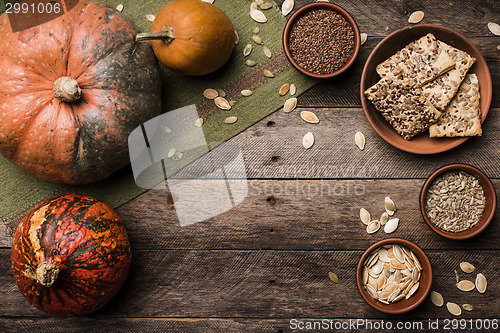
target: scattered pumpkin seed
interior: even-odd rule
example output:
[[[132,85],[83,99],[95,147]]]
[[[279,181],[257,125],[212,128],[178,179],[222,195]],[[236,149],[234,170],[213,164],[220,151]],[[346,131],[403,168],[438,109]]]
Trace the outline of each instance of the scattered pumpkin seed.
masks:
[[[210,89],[206,89],[203,93],[204,97],[208,99],[215,99],[219,95],[217,91],[217,90],[209,88]]]
[[[355,133],[355,142],[358,147],[360,150],[364,150],[365,144],[365,138],[364,134],[358,131],[358,132]]]
[[[389,219],[389,216],[387,212],[385,212],[381,215],[380,222],[383,227],[388,221]]]
[[[384,228],[384,232],[386,233],[390,233],[394,232],[397,228],[399,223],[399,218],[392,218],[394,219],[390,219],[385,225]]]
[[[434,291],[431,291],[431,300],[433,304],[439,307],[443,306],[444,302],[443,296],[439,293]]]
[[[284,112],[288,113],[289,112],[293,111],[296,108],[297,104],[297,98],[293,97],[291,98],[289,98],[286,102],[285,100],[284,107]]]
[[[461,270],[466,273],[471,273],[475,270],[475,266],[467,262],[461,262],[460,265]]]
[[[361,33],[360,36],[360,45],[363,45],[367,40],[367,34],[365,33]]]
[[[273,78],[274,76],[274,75],[270,70],[266,69],[264,69],[263,72],[264,76],[268,77],[269,78]]]
[[[234,100],[230,100],[229,103],[232,108],[236,103],[236,100],[232,99]]]
[[[257,2],[255,1],[251,3],[250,8],[251,12],[253,10],[257,10],[259,9],[258,5],[259,6]]]
[[[282,96],[286,95],[289,90],[290,86],[288,83],[286,83],[282,85],[279,90],[279,95]]]
[[[456,284],[457,288],[461,290],[466,292],[471,291],[475,288],[475,286],[473,282],[468,280],[462,280]]]
[[[386,212],[387,212],[389,216],[392,216],[396,210],[396,207],[394,203],[390,197],[385,197],[385,200],[384,200]]]
[[[296,88],[295,84],[291,84],[290,87],[290,95],[294,96],[296,93]]]
[[[254,34],[258,34],[260,32],[260,28],[259,27],[255,27],[253,30],[253,31]]]
[[[231,108],[231,107],[228,101],[224,98],[219,96],[214,99],[214,101],[217,107],[223,110],[230,110]]]
[[[253,34],[252,39],[256,44],[262,45],[263,43],[263,42],[260,36],[256,35],[254,35]]]
[[[147,14],[146,17],[147,20],[151,22],[153,22],[155,20],[155,16],[151,14]]]
[[[252,95],[253,93],[253,91],[248,89],[243,90],[241,91],[241,95],[247,97]]]
[[[181,152],[177,152],[172,156],[172,160],[176,160],[177,161],[182,159],[183,157],[183,153]]]
[[[366,229],[367,233],[370,234],[377,232],[380,228],[380,221],[376,220],[372,220],[368,225]]]
[[[452,315],[456,316],[460,316],[461,314],[461,310],[460,306],[459,306],[455,303],[449,302],[448,301],[446,305],[448,310]]]
[[[360,219],[363,224],[368,225],[370,224],[371,218],[370,214],[365,208],[361,208],[360,211]]]
[[[410,16],[408,20],[409,23],[414,24],[419,23],[424,17],[424,12],[422,11],[414,11]]]
[[[273,7],[272,3],[269,2],[265,2],[260,5],[258,6],[263,10],[267,10]]]
[[[500,50],[500,45],[497,45],[497,50]]]
[[[480,273],[478,273],[476,279],[475,284],[476,288],[480,293],[484,293],[486,291],[487,287],[487,281],[484,275]]]
[[[264,0],[255,0],[254,2],[259,6],[263,4],[264,2]]]
[[[245,62],[247,66],[253,67],[254,66],[257,64],[254,60],[249,60],[251,59],[247,60],[245,61],[247,62]]]
[[[253,48],[251,44],[247,44],[244,49],[243,52],[244,57],[249,56],[252,51]]]
[[[200,117],[201,118],[197,118],[196,122],[195,120],[194,126],[198,127],[202,127],[204,120],[204,119]]]
[[[230,116],[231,117],[227,117],[225,120],[225,123],[228,124],[232,124],[236,122],[238,118],[235,116]]]
[[[462,308],[467,311],[472,311],[474,310],[474,306],[470,304],[466,304],[468,303],[464,304],[463,303]]]
[[[163,131],[166,133],[171,133],[172,131],[169,127],[165,126],[162,126]]]
[[[456,279],[457,284],[460,280],[457,270],[454,270]]]
[[[222,89],[216,89],[217,93],[218,91],[218,96],[222,97],[226,97],[226,92]]]
[[[294,0],[285,0],[282,5],[281,11],[283,16],[287,16],[293,9],[294,5]]]
[[[118,12],[122,12],[124,8],[124,5],[123,4],[119,4],[116,8],[116,9]]]
[[[252,19],[259,23],[263,23],[267,22],[267,19],[264,13],[261,11],[257,9],[251,9],[250,11],[250,15]]]
[[[203,0],[201,1],[209,3],[213,4],[214,0]]]
[[[492,22],[490,22],[488,23],[488,27],[490,31],[490,32],[497,36],[500,36],[500,25],[496,23]]]
[[[309,132],[305,134],[302,141],[303,145],[304,148],[307,149],[311,148],[313,145],[315,141],[314,136],[311,132]]]
[[[266,57],[270,58],[272,57],[272,53],[268,47],[267,46],[263,46],[263,51]]]
[[[176,152],[176,149],[175,148],[171,148],[168,153],[167,156],[167,158],[172,158]]]
[[[310,123],[314,124],[319,123],[319,119],[313,112],[307,111],[302,111],[301,114],[300,113],[302,119],[307,122]]]
[[[336,284],[339,282],[338,276],[334,273],[333,272],[329,272],[329,274],[328,275],[331,281]]]
[[[239,43],[239,35],[236,30],[234,31],[235,35],[235,45]]]

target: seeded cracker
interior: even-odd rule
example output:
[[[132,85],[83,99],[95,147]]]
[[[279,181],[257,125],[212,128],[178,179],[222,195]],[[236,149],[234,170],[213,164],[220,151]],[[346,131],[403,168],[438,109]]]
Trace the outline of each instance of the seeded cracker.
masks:
[[[420,87],[426,83],[431,81],[455,66],[455,62],[440,46],[434,35],[429,33],[425,36],[409,44],[385,61],[378,65],[376,69],[378,74],[382,77],[386,77],[407,78],[412,87]]]
[[[412,84],[409,79],[401,80],[395,80],[385,77],[364,92],[367,98],[373,103],[377,110],[381,112],[384,117],[405,140],[409,140],[414,136],[424,131],[437,121],[441,114],[423,95],[421,87],[412,88]]]
[[[468,74],[461,85],[455,97],[450,103],[437,123],[431,126],[429,130],[430,137],[453,137],[482,136],[479,87],[479,83],[476,74]]]
[[[445,110],[446,107],[455,95],[461,83],[464,79],[468,71],[475,61],[475,58],[464,52],[438,40],[438,43],[448,54],[455,62],[455,68],[454,68],[440,76],[434,80],[424,85],[423,88],[424,96],[426,96],[434,106],[440,110]]]

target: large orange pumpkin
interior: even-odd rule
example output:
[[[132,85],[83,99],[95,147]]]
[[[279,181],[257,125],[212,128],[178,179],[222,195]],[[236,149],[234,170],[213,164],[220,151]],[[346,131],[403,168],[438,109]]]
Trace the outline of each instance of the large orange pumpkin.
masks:
[[[143,33],[138,36],[138,40],[145,40],[150,39],[156,56],[163,65],[173,71],[187,75],[199,76],[214,72],[227,62],[235,45],[235,33],[232,23],[225,13],[214,5],[200,0],[174,0],[163,7],[156,16],[149,33]]]
[[[32,28],[13,33],[6,13],[0,17],[0,153],[30,174],[51,182],[74,184],[85,184],[103,179],[129,163],[127,140],[131,131],[142,123],[160,114],[161,110],[159,66],[149,43],[139,43],[134,40],[138,30],[131,22],[113,8],[95,1],[81,0],[72,10],[56,19]]]

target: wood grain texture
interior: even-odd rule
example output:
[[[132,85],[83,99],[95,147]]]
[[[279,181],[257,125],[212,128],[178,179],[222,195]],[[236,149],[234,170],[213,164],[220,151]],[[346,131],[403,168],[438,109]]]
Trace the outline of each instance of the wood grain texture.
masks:
[[[106,318],[125,317],[217,317],[222,315],[226,318],[293,318],[297,317],[330,318],[395,318],[372,308],[362,299],[356,286],[355,270],[362,251],[251,251],[160,250],[156,251],[135,251],[130,276],[117,296],[93,316]],[[462,314],[461,318],[497,318],[500,307],[499,286],[500,280],[497,271],[500,259],[496,253],[491,251],[443,251],[427,250],[433,269],[433,290],[439,291],[447,301],[453,301],[459,304],[468,303],[475,305],[475,310]],[[2,307],[2,316],[25,316],[42,317],[46,314],[27,304],[16,288],[8,266],[10,251],[0,249],[0,279]],[[475,291],[466,293],[457,289],[454,271],[463,259],[473,264],[488,278],[488,290],[483,295]],[[450,318],[446,308],[437,308],[427,299],[419,308],[411,313],[411,318]],[[339,284],[334,284],[328,277],[328,271],[333,271],[339,276]],[[461,278],[466,278],[465,273],[461,273]]]

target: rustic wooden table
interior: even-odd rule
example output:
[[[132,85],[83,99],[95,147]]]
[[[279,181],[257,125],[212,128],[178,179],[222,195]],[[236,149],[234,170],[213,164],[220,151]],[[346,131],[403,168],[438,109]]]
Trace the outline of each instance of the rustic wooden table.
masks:
[[[403,323],[419,330],[439,318],[441,330],[451,316],[444,307],[438,309],[428,298],[418,309],[403,315],[387,315],[374,310],[363,301],[356,287],[355,269],[362,252],[373,243],[388,236],[381,231],[368,236],[358,217],[360,207],[379,213],[385,196],[390,196],[397,203],[400,226],[392,236],[408,239],[424,248],[432,263],[434,278],[432,289],[441,292],[447,301],[474,304],[473,312],[464,312],[458,319],[468,319],[466,332],[488,325],[484,318],[496,319],[500,317],[500,282],[498,271],[500,260],[500,209],[496,214],[493,222],[482,234],[470,240],[458,242],[445,239],[432,232],[420,216],[418,195],[425,178],[438,167],[453,162],[470,163],[485,172],[500,192],[500,38],[488,32],[488,21],[500,22],[500,7],[497,0],[341,1],[335,1],[351,13],[368,39],[351,71],[341,77],[322,82],[299,98],[299,108],[292,114],[276,112],[230,140],[241,148],[249,180],[249,196],[237,207],[205,222],[181,228],[177,220],[170,195],[165,191],[150,191],[117,209],[125,221],[132,245],[133,262],[129,278],[120,292],[108,305],[91,316],[70,319],[49,317],[26,302],[17,289],[10,268],[10,230],[0,229],[0,332],[33,331],[47,332],[96,331],[183,332],[285,332],[293,329],[295,324],[331,319],[335,329],[344,324],[342,331],[357,331],[351,326],[346,326],[350,319],[367,319],[374,323]],[[360,104],[359,85],[362,68],[371,50],[387,34],[406,25],[409,14],[416,10],[424,10],[425,22],[445,25],[465,35],[478,47],[487,61],[493,81],[493,101],[480,138],[471,139],[454,150],[436,155],[423,156],[406,153],[390,146],[373,131],[365,117]],[[487,293],[461,292],[455,286],[455,272],[460,262],[465,260],[473,263],[488,279]],[[297,114],[302,110],[312,110],[322,119],[318,125],[306,124]],[[315,132],[316,144],[307,152],[301,145],[302,136],[309,131]],[[354,144],[355,131],[364,132],[367,140],[365,151],[360,151]],[[327,277],[330,270],[338,275],[339,283],[335,284]],[[296,1],[296,8],[310,1]]]

